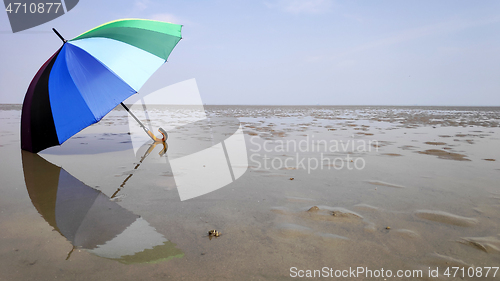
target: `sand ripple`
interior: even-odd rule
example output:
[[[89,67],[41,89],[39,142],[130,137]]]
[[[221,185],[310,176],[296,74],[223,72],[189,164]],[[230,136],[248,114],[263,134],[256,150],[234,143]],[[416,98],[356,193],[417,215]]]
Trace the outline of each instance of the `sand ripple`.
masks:
[[[491,236],[489,237],[476,237],[462,238],[456,242],[458,242],[467,245],[488,253],[500,253],[500,241],[498,237],[495,237]]]
[[[478,220],[474,218],[470,218],[464,217],[449,213],[441,211],[425,210],[420,210],[415,212],[415,215],[419,218],[446,224],[466,227],[470,227],[478,224]]]
[[[419,238],[420,236],[419,234],[411,230],[405,229],[398,229],[393,232],[397,234],[397,235],[402,237],[404,238],[408,238],[412,239]]]
[[[300,237],[309,236],[313,234],[313,232],[311,228],[295,224],[290,223],[286,223],[278,226],[278,233],[282,236],[287,238]]]
[[[291,213],[286,207],[273,207],[272,206],[271,211],[278,214],[287,215]]]
[[[313,206],[307,210],[307,218],[315,220],[328,221],[332,221],[353,222],[362,221],[363,217],[359,214],[341,207],[317,206]]]
[[[328,233],[318,233],[317,235],[324,238],[337,239],[346,240],[350,240],[346,237],[334,234]]]
[[[366,211],[379,211],[379,208],[377,207],[362,203],[360,204],[354,205],[353,207],[359,210]]]
[[[401,188],[405,188],[404,186],[390,183],[385,182],[376,180],[369,180],[367,182],[373,185],[383,186],[390,187]]]
[[[429,256],[429,260],[431,264],[439,266],[450,267],[454,266],[457,267],[463,267],[467,268],[472,266],[473,265],[467,263],[462,260],[457,259],[449,256],[443,255],[436,253],[434,253]]]

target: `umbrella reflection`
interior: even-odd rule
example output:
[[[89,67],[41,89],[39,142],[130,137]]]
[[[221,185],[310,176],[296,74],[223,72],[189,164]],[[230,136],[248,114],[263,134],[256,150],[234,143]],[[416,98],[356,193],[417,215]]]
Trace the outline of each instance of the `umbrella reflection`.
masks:
[[[176,187],[181,201],[191,199],[217,190],[235,181],[243,175],[248,169],[248,157],[242,125],[237,118],[226,116],[221,117],[215,116],[194,121],[168,130],[168,144],[160,153],[160,163],[164,164],[165,170],[172,174],[172,178],[168,180],[168,185]],[[135,138],[132,132],[132,141],[136,156],[142,155],[142,151],[146,151],[136,167],[137,168],[150,153],[152,149],[151,141],[140,136]],[[113,196],[117,195],[133,174],[131,173]],[[132,125],[131,132],[136,131]],[[158,117],[157,121],[162,119]]]
[[[248,170],[248,160],[245,139],[240,121],[233,117],[211,117],[180,126],[169,131],[169,148],[164,158],[168,164],[169,171],[172,171],[173,176],[181,201],[191,199],[217,190],[237,180]]]
[[[139,216],[125,209],[101,192],[86,185],[68,173],[63,169],[52,164],[36,154],[22,151],[22,158],[25,181],[28,192],[34,206],[46,221],[72,244],[73,248],[68,257],[75,248],[83,248],[95,255],[128,264],[133,263],[154,263],[183,256],[182,251],[176,248],[174,243],[169,241]]]
[[[150,144],[148,148],[144,154],[136,165],[133,170],[137,170],[143,162],[154,149],[160,142],[155,142],[151,144]],[[127,177],[122,183],[119,188],[115,191],[111,197],[111,199],[115,199],[117,198],[117,194],[123,189],[125,185],[128,181],[134,174],[133,171],[132,173],[127,176]],[[166,152],[168,148],[168,146],[165,142],[161,142],[161,143],[163,147],[161,151],[159,153],[160,156],[163,156]]]

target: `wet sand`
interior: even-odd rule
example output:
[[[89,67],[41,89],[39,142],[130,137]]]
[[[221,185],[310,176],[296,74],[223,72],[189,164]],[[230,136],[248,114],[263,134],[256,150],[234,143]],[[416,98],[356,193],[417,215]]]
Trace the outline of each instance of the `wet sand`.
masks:
[[[2,154],[0,213],[0,280],[210,280],[284,280],[290,278],[290,268],[306,269],[365,267],[372,269],[422,269],[426,274],[428,267],[471,266],[493,267],[500,265],[500,163],[500,108],[338,107],[305,107],[207,106],[208,116],[234,116],[242,122],[248,150],[249,167],[244,175],[232,183],[208,194],[181,202],[173,180],[176,176],[162,164],[158,146],[142,163],[131,147],[125,110],[115,110],[99,123],[79,133],[62,146],[50,149],[40,154],[45,159],[125,210],[147,222],[156,236],[168,239],[170,255],[154,257],[151,251],[143,251],[143,262],[127,263],[103,257],[83,247],[76,247],[63,229],[55,229],[43,205],[50,201],[50,195],[40,193],[36,200],[33,191],[26,189],[29,179],[42,186],[49,184],[47,179],[26,175],[26,164],[19,147],[20,107],[0,106],[0,150]],[[168,117],[173,120],[188,113],[175,109],[158,108],[149,115],[152,121]],[[431,278],[425,276],[408,280],[459,280],[445,277]],[[207,232],[212,229],[220,231],[222,236],[209,239]],[[47,164],[38,173],[48,174],[53,167]],[[360,277],[354,280],[373,279]]]

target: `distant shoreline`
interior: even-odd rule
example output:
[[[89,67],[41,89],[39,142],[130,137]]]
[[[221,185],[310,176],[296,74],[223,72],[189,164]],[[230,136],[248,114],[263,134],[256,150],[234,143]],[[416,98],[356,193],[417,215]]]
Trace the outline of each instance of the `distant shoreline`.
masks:
[[[298,107],[306,107],[319,108],[323,107],[332,108],[364,108],[368,107],[383,108],[431,108],[435,109],[444,108],[451,109],[449,108],[485,109],[489,108],[498,110],[500,109],[500,105],[496,106],[476,105],[469,106],[467,105],[259,105],[231,104],[205,104],[204,107],[221,107],[219,106],[228,107],[285,107],[289,108]],[[22,109],[22,104],[13,104],[7,103],[5,104],[0,104],[0,110],[11,109]],[[150,106],[192,106],[200,106],[198,105],[178,105],[174,104],[170,105],[160,104],[151,104]],[[114,109],[123,110],[122,106],[118,106]]]

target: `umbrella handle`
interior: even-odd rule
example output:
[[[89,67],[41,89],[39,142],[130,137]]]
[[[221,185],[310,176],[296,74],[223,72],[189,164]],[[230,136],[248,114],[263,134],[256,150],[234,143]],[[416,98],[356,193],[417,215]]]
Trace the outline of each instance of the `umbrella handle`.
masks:
[[[166,131],[162,128],[161,127],[157,130],[163,135],[162,142],[164,142],[168,139],[168,135]]]
[[[145,130],[148,135],[152,138],[155,143],[158,142],[162,142],[162,140],[157,138],[151,131],[147,130]]]
[[[142,123],[130,110],[123,102],[121,104],[126,110],[138,123],[143,129],[151,138],[154,142],[165,142],[168,137],[167,133],[163,128],[159,128],[158,132],[159,131],[163,136],[163,138],[159,139],[145,126]]]
[[[144,129],[149,136],[155,141],[153,142],[165,142],[167,140],[168,136],[167,132],[162,128],[159,128],[158,130],[162,135],[163,137],[161,139],[155,136],[151,131],[144,128]]]
[[[162,156],[167,152],[168,148],[168,144],[165,143],[167,142],[162,142],[163,146],[163,148],[159,153],[160,156]]]

